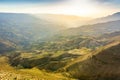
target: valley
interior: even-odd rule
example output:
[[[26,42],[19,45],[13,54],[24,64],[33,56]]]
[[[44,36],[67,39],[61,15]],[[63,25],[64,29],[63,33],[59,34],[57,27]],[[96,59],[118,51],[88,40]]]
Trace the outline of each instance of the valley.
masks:
[[[119,12],[112,15],[99,19],[90,20],[92,21],[96,20],[96,22],[89,24],[84,25],[82,21],[80,25],[78,22],[83,19],[79,17],[75,16],[59,15],[53,15],[47,14],[43,15],[37,15],[10,13],[0,13],[0,80],[120,80],[120,63],[119,65],[120,59],[120,19],[118,19],[118,17],[120,18],[120,14]],[[66,20],[68,20],[68,23],[75,22],[72,26],[79,26],[77,27],[67,27],[72,24],[68,25]],[[89,21],[84,18],[85,19],[84,23],[86,23]],[[65,22],[61,20],[63,20],[64,17]],[[100,21],[103,20],[103,22]],[[49,19],[46,18],[48,17]]]

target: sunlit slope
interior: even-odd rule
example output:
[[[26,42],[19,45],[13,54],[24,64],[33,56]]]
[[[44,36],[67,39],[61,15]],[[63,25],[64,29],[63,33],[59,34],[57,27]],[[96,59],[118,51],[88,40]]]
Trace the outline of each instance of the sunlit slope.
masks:
[[[32,78],[32,79],[36,78],[41,79],[46,79],[50,78],[54,80],[53,77],[54,75],[56,79],[55,80],[59,77],[60,79],[63,78],[64,80],[64,75],[67,77],[72,76],[75,78],[89,80],[108,79],[119,80],[119,57],[119,47],[120,49],[119,42],[119,31],[116,32],[105,34],[97,38],[92,38],[80,36],[77,36],[73,38],[64,37],[53,40],[56,46],[60,46],[58,43],[62,44],[66,49],[67,50],[64,50],[60,48],[52,49],[50,45],[52,43],[48,42],[43,45],[48,47],[46,48],[41,48],[42,45],[37,45],[37,50],[31,49],[30,50],[30,51],[25,52],[23,51],[19,52],[14,52],[11,54],[7,54],[9,58],[10,64],[18,69],[17,71],[20,76],[22,71],[22,74],[27,74],[27,77],[29,76],[30,77],[26,79]],[[81,43],[82,44],[84,45],[78,48],[76,45]],[[73,48],[70,48],[70,46],[66,46],[71,43],[72,43],[71,46],[75,45],[74,46]],[[90,45],[92,47],[92,46],[96,47],[95,49],[91,50],[92,48],[90,49]],[[103,46],[99,45],[95,45],[97,44],[103,44],[103,45]],[[67,43],[67,45],[64,45],[64,43]],[[107,41],[109,41],[105,44],[104,43]],[[107,45],[107,46],[104,47],[104,45]],[[87,48],[87,44],[89,45]],[[25,75],[24,75],[25,79],[26,77]],[[12,73],[16,74],[15,72]],[[45,76],[48,75],[47,77]],[[47,73],[46,71],[47,69]]]
[[[105,47],[100,49],[96,52],[95,52],[88,56],[87,57],[85,56],[82,58],[86,58],[85,59],[81,61],[82,57],[81,59],[79,57],[79,62],[76,62],[72,65],[67,68],[67,71],[72,75],[77,78],[87,80],[95,80],[102,79],[119,80],[120,78],[120,63],[119,65],[120,59],[120,46],[119,42],[117,42],[112,44],[111,44]]]
[[[60,73],[57,73],[47,72],[44,70],[40,70],[36,68],[30,69],[16,69],[10,66],[8,62],[8,58],[3,56],[0,56],[0,64],[3,64],[1,65],[0,66],[0,79],[3,80],[57,80],[55,79],[60,80],[74,80],[76,79],[68,78],[66,74],[66,76],[64,75],[65,73],[64,74]]]

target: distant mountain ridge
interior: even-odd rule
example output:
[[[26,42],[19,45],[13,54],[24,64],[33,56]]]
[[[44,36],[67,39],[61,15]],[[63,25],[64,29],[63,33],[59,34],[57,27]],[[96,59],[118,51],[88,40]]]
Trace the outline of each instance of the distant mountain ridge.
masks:
[[[60,32],[58,35],[70,36],[75,35],[81,35],[88,36],[92,36],[96,37],[101,35],[104,34],[113,32],[120,31],[120,25],[119,27],[120,23],[120,20],[115,20],[117,21],[113,21],[101,23],[94,24],[81,26],[76,28],[71,28]]]
[[[112,21],[120,20],[120,12],[117,12],[111,15],[108,15],[108,16],[95,19],[89,22],[90,24],[93,23],[91,24],[99,23],[103,23],[107,22]]]
[[[68,28],[65,23],[67,22],[67,24],[70,23],[69,25],[79,25],[79,24],[81,25],[80,22],[74,23],[74,22],[82,20],[78,18],[81,18],[76,16],[57,15],[37,15],[36,17],[36,15],[16,13],[0,13],[0,41],[1,39],[2,43],[6,43],[3,41],[7,41],[5,42],[11,44],[14,44],[14,46],[8,46],[13,48],[20,46],[18,47],[20,48],[28,46],[32,42],[38,41],[36,42],[44,41],[44,39],[52,38],[51,36],[55,35],[56,36],[76,36],[74,35],[80,36],[78,35],[86,36],[90,36],[94,37],[102,35],[108,33],[117,32],[115,31],[120,31],[120,26],[119,28],[120,23],[119,16],[120,16],[120,12],[114,14],[100,19],[100,20],[107,21],[109,21],[108,22],[93,24],[91,22],[91,25],[86,25],[75,28]],[[76,26],[72,26],[74,27]],[[86,22],[86,19],[85,20]],[[5,45],[7,46],[6,44]],[[2,48],[2,45],[1,46]]]

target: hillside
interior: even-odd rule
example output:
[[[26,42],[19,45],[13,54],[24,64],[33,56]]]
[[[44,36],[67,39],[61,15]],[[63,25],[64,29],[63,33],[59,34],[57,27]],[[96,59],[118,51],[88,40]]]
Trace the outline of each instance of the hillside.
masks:
[[[120,35],[120,31],[115,31],[117,32],[108,33],[100,36],[99,38],[104,39],[108,39],[113,38],[114,40],[116,36],[117,39],[118,36],[118,39]]]
[[[48,51],[45,49],[33,51],[25,52],[18,52],[5,55],[9,58],[9,60],[11,65],[18,68],[19,69],[30,69],[30,70],[35,67],[36,67],[41,70],[45,69],[46,70],[52,72],[56,72],[60,73],[64,72],[70,74],[69,76],[74,78],[86,80],[94,80],[103,79],[118,80],[120,79],[119,74],[120,73],[119,70],[119,51],[120,53],[119,48],[120,48],[119,39],[118,41],[116,40],[115,42],[107,44],[102,47],[96,48],[96,49],[91,51],[89,48],[72,49],[64,51],[65,50],[56,49],[59,51],[54,51],[50,49],[47,49],[50,51]],[[117,31],[116,33],[118,33]],[[113,34],[115,34],[114,32]],[[47,44],[46,45],[47,47]]]
[[[120,20],[115,20],[117,21],[112,21],[108,22],[95,24],[91,25],[87,25],[75,28],[71,28],[60,32],[58,35],[70,36],[74,35],[72,36],[76,35],[91,36],[96,37],[102,35],[106,33],[117,32],[115,31],[120,31],[120,26],[119,28],[120,23]]]
[[[0,65],[0,79],[21,80],[55,80],[74,80],[78,79],[83,80],[119,80],[120,78],[120,69],[119,65],[120,57],[119,51],[120,53],[120,25],[120,20],[115,20],[107,22],[88,25],[86,25],[79,27],[73,26],[74,24],[79,25],[80,17],[75,16],[57,15],[44,14],[38,15],[25,14],[7,13],[0,13],[0,47]],[[110,16],[119,16],[119,12],[115,14]],[[70,28],[72,25],[73,27],[74,28]],[[75,21],[75,23],[71,23]]]
[[[18,69],[14,67],[13,69],[13,67],[9,65],[9,60],[8,62],[9,59],[8,58],[4,56],[0,56],[0,64],[3,64],[1,65],[0,66],[0,79],[3,80],[57,80],[55,79],[60,80],[75,80],[75,79],[67,77],[67,75],[62,75],[64,74],[66,73],[56,73],[48,72],[44,70],[40,70],[36,68],[28,69]]]
[[[29,37],[33,37],[33,39],[37,38],[38,36],[38,38],[42,37],[40,38],[44,37],[49,34],[54,33],[57,29],[57,31],[62,29],[66,27],[60,27],[62,26],[55,23],[51,23],[51,21],[47,21],[46,19],[41,18],[37,18],[32,15],[28,14],[24,14],[10,13],[0,13],[0,18],[1,16],[0,23],[1,21],[0,27],[2,31],[1,35],[0,33],[1,36],[3,32],[4,35],[9,37],[11,34],[11,38],[13,35],[13,37],[17,37],[25,39],[32,39]],[[6,35],[5,33],[6,31]]]
[[[113,32],[120,31],[120,26],[119,28],[120,22],[120,12],[116,12],[118,13],[114,13],[114,14],[99,18],[95,19],[93,19],[90,21],[86,22],[86,24],[81,26],[75,27],[77,28],[72,28],[60,31],[58,34],[59,37],[59,35],[62,36],[60,35],[65,36],[72,36],[79,35],[90,36],[97,37],[101,35],[105,34],[109,33],[108,34]]]
[[[70,27],[75,25],[77,26],[81,25],[80,22],[86,22],[88,18],[84,18],[75,16],[59,15],[41,14],[35,15],[25,14],[7,13],[0,13],[0,28],[1,32],[0,35],[1,53],[7,51],[11,51],[14,49],[21,49],[26,48],[31,44],[33,44],[33,42],[43,42],[47,40],[49,40],[49,38],[54,38],[53,35],[56,36],[62,36],[66,37],[73,36],[89,36],[96,37],[101,35],[104,34],[113,32],[118,31],[120,30],[119,26],[120,21],[119,20],[115,21],[108,22],[104,23],[102,23],[91,25],[87,25],[75,28],[70,28]],[[7,46],[2,49],[2,45],[5,46]],[[118,13],[114,14],[114,15],[118,15],[120,13],[116,14]],[[86,44],[88,41],[84,43]],[[97,42],[96,44],[98,44]],[[8,45],[9,43],[9,47]],[[73,23],[75,24],[72,24]],[[69,28],[71,29],[68,29]]]
[[[48,18],[41,18],[43,17],[39,18],[41,17],[38,18],[32,15],[28,14],[12,13],[0,13],[0,31],[1,29],[0,34],[0,44],[1,44],[0,46],[5,48],[5,50],[2,50],[1,48],[0,52],[3,52],[11,49],[12,50],[11,48],[14,48],[20,49],[24,47],[24,48],[30,44],[31,43],[40,39],[42,39],[46,37],[51,36],[53,34],[54,34],[60,30],[65,29],[66,29],[66,28],[63,23],[63,26],[60,24],[53,22],[50,21],[52,20],[45,20]],[[4,45],[3,47],[2,44],[4,43],[7,43],[5,44]],[[6,48],[8,46],[9,48],[10,46],[10,49]],[[9,46],[7,45],[6,44],[9,44]],[[6,47],[4,47],[5,45]]]
[[[67,70],[70,74],[77,78],[85,80],[96,80],[100,79],[104,80],[108,79],[106,80],[119,80],[120,78],[120,66],[119,68],[120,64],[119,66],[120,56],[119,52],[120,48],[120,44],[118,43],[113,44],[109,45],[102,49],[98,51],[91,54],[91,56],[89,56],[83,60],[81,62],[80,60],[77,62],[68,67]],[[83,56],[85,57],[88,55]]]
[[[10,45],[10,48],[24,49],[30,45],[32,43],[36,41],[40,41],[41,42],[45,40],[46,38],[50,38],[53,34],[54,35],[60,31],[63,30],[70,28],[70,25],[75,27],[79,25],[79,23],[80,21],[83,25],[83,21],[84,22],[88,20],[88,18],[78,17],[79,16],[65,15],[60,15],[44,14],[30,14],[14,13],[0,13],[0,38],[2,42],[1,41],[1,45],[2,43],[6,43]],[[5,50],[2,50],[1,48],[1,52],[7,51],[8,48],[5,47]],[[3,45],[7,46],[6,44]],[[75,24],[72,24],[73,22]],[[69,24],[70,22],[71,24]],[[13,44],[15,45],[12,45]],[[2,48],[2,45],[1,46]],[[9,50],[10,52],[10,49]],[[11,50],[12,52],[12,49]]]
[[[75,49],[81,49],[83,47],[93,50],[94,50],[98,47],[106,45],[108,43],[107,39],[106,41],[101,40],[103,39],[100,40],[96,38],[92,37],[89,37],[85,36],[87,37],[78,35],[76,36],[61,36],[57,37],[59,36],[54,36],[53,38],[49,40],[49,38],[47,41],[41,42],[37,42],[31,45],[31,47],[29,49],[33,50],[32,49],[40,50],[51,51],[49,52],[53,51],[51,52],[60,51],[67,51]]]

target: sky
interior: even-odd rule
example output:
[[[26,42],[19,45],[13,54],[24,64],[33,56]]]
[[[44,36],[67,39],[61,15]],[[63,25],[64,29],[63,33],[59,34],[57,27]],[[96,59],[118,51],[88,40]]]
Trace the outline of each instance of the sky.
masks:
[[[120,10],[120,0],[0,0],[0,12],[18,13],[25,13],[40,14],[38,13],[45,14],[60,14],[71,15],[75,15],[85,17],[94,17],[92,18],[100,17],[112,14],[116,12],[119,12]]]

